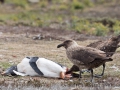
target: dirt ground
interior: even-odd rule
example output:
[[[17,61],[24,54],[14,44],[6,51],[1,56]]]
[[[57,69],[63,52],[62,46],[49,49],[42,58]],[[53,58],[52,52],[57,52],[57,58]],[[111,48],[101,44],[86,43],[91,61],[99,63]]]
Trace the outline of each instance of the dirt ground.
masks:
[[[32,27],[27,26],[0,26],[0,32],[3,33],[10,33],[18,35],[16,34],[22,34],[26,36],[26,37],[30,37],[30,38],[35,36],[39,36],[40,34],[41,39],[46,40],[51,40],[49,39],[54,40],[61,40],[72,39],[81,41],[88,40],[103,40],[109,37],[112,37],[110,36],[103,37],[97,36],[87,35],[78,33],[78,32],[66,30],[57,29],[49,28]]]
[[[9,26],[3,25],[5,26],[0,26],[0,73],[11,65],[19,63],[24,57],[29,56],[35,56],[44,57],[54,61],[65,65],[70,68],[72,64],[67,58],[64,49],[57,49],[56,46],[62,41],[66,39],[72,39],[76,40],[79,44],[84,45],[84,46],[94,41],[99,40],[105,40],[112,36],[108,36],[100,37],[94,36],[81,34],[77,32],[57,29],[47,28],[34,27],[26,26]],[[89,76],[85,76],[82,83],[78,83],[76,79],[73,79],[73,81],[67,80],[55,79],[39,78],[38,76],[36,81],[36,77],[14,77],[4,76],[0,75],[0,85],[5,86],[11,85],[20,86],[26,85],[30,86],[31,85],[38,86],[42,85],[45,89],[45,87],[49,87],[55,84],[59,84],[60,85],[65,88],[65,85],[70,85],[69,87],[74,89],[69,89],[72,90],[119,90],[120,88],[120,62],[119,63],[120,55],[119,48],[113,57],[114,61],[107,64],[106,70],[105,71],[105,75],[101,78],[95,78],[95,83],[92,85],[89,83],[84,82],[84,79],[89,79]],[[120,6],[118,5],[111,5],[107,7],[90,8],[89,12],[87,10],[81,14],[78,14],[82,17],[107,17],[120,19],[120,11],[119,13]],[[88,89],[82,88],[80,88],[81,86],[84,87],[88,86],[90,87],[94,86],[95,87],[100,87],[98,88],[93,89],[87,88]],[[95,70],[95,72],[100,73],[101,69],[100,67],[99,69]],[[113,68],[109,68],[115,65],[118,69]],[[62,90],[66,90],[64,89],[59,89]],[[78,88],[79,87],[79,89],[75,89]],[[99,88],[102,87],[104,88]],[[115,87],[117,88],[112,88]]]
[[[1,61],[0,68],[0,72],[1,72],[10,66],[10,65],[17,64],[25,57],[28,56],[33,56],[44,57],[54,61],[62,64],[68,67],[69,69],[72,65],[72,63],[68,60],[66,56],[64,48],[58,49],[56,47],[60,42],[61,44],[61,40],[70,39],[74,39],[80,44],[85,46],[90,43],[95,41],[97,40],[106,39],[109,37],[105,37],[87,36],[76,32],[64,31],[65,30],[62,31],[54,29],[46,28],[31,27],[17,26],[0,26],[0,63]],[[40,77],[42,78],[36,77],[28,77],[30,76],[24,77],[18,77],[0,76],[1,83],[0,84],[4,86],[13,85],[19,86],[19,85],[23,86],[22,85],[30,86],[31,85],[38,86],[42,85],[46,87],[50,87],[54,85],[55,84],[63,85],[65,86],[66,85],[72,88],[77,86],[80,87],[93,86],[97,85],[99,88],[101,84],[105,89],[105,86],[112,88],[111,90],[114,90],[113,87],[119,87],[120,85],[120,73],[119,68],[120,70],[120,65],[119,61],[120,55],[119,48],[116,53],[113,57],[114,61],[107,64],[105,72],[105,75],[101,78],[95,78],[95,83],[92,85],[89,83],[84,82],[84,81],[89,79],[89,74],[84,74],[83,76],[83,80],[82,82],[78,82],[78,79],[65,80],[57,79],[46,78]],[[95,70],[95,73],[100,73],[102,69],[100,68]],[[118,70],[109,67],[115,66],[119,69]],[[84,88],[82,89],[79,88],[78,90],[84,90]],[[41,37],[36,39],[35,38],[35,37]],[[97,90],[101,90],[101,87],[100,89]]]

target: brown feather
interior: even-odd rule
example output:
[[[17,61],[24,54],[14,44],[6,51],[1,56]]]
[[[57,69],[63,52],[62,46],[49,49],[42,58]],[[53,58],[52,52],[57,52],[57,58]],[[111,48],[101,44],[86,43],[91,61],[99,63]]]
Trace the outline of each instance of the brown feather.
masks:
[[[110,38],[109,40],[103,41],[99,41],[92,43],[88,45],[87,46],[87,47],[91,47],[96,48],[102,51],[106,52],[107,57],[108,56],[111,56],[115,53],[116,49],[120,46],[118,45],[120,41],[120,35],[118,35],[118,36]]]
[[[111,56],[115,53],[116,49],[120,47],[120,45],[118,45],[120,41],[120,35],[118,35],[118,36],[110,38],[109,40],[103,41],[97,41],[92,43],[88,45],[87,46],[87,47],[91,47],[96,48],[105,52],[106,52],[107,57],[108,56]],[[74,64],[68,72],[69,73],[74,72],[72,71],[77,71],[79,68],[76,66]],[[97,62],[94,62],[95,65]],[[99,60],[98,64],[100,62]],[[74,69],[73,70],[73,68],[74,68]]]
[[[105,62],[109,61],[107,57],[106,59],[106,53],[100,50],[93,48],[89,47],[79,46],[75,41],[71,40],[67,40],[61,44],[66,46],[63,46],[66,48],[66,52],[67,56],[70,60],[74,64],[80,68],[82,69],[83,68],[91,69],[97,67],[101,65],[102,64],[96,63],[99,65],[94,66],[93,62],[97,61],[95,62],[101,61],[101,63],[105,63]],[[90,63],[91,66],[89,66]]]

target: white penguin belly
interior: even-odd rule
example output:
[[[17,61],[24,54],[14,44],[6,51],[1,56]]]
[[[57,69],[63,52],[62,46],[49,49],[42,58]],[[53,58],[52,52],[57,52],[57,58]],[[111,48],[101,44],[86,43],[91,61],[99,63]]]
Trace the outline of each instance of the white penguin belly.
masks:
[[[29,60],[31,59],[25,58],[17,65],[18,72],[24,73],[31,76],[38,76],[38,75],[32,68],[29,63]]]
[[[46,58],[39,58],[36,63],[41,72],[43,73],[45,77],[60,77],[60,72],[66,72],[66,70],[64,70],[61,66],[54,62],[50,60],[44,59]]]

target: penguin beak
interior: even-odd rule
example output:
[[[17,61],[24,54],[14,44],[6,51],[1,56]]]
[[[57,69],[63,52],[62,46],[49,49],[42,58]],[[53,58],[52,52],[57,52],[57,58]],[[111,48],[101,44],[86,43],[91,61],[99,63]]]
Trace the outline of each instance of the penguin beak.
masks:
[[[7,70],[0,74],[5,75],[10,75],[10,74],[14,76],[15,75],[16,75],[13,71],[13,70],[17,70],[17,66],[11,66],[11,67],[7,69]]]
[[[59,48],[61,47],[64,46],[64,43],[60,44],[56,47]]]
[[[1,75],[5,75],[5,72],[2,72]]]
[[[3,72],[2,71],[1,75],[9,75],[9,73],[10,75],[9,70],[7,70]]]

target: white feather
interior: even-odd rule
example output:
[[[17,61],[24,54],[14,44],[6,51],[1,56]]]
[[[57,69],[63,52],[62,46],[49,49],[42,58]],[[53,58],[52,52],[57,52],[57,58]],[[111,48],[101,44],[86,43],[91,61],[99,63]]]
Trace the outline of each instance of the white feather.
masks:
[[[14,70],[12,71],[17,75],[23,76],[27,76],[27,74],[21,73]]]
[[[39,58],[36,62],[36,64],[39,69],[44,75],[44,77],[58,77],[59,79],[60,75],[60,72],[66,72],[66,67],[62,67],[58,64],[50,60],[43,58]],[[40,75],[36,73],[32,68],[29,63],[29,60],[31,59],[25,58],[17,65],[18,72],[16,73],[21,76],[23,75],[24,76],[25,75],[34,76],[38,76]],[[26,73],[24,74],[20,72],[22,72]]]
[[[66,72],[66,69],[61,67],[60,65],[50,60],[43,58],[39,58],[36,63],[38,67],[43,73],[45,77],[60,77],[60,72]]]
[[[29,63],[30,59],[26,58],[24,58],[17,66],[18,72],[23,72],[28,75],[31,76],[38,76],[38,75],[32,68]]]

